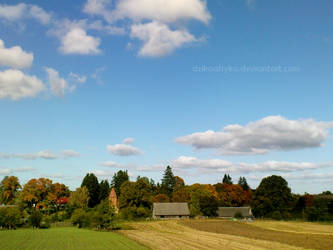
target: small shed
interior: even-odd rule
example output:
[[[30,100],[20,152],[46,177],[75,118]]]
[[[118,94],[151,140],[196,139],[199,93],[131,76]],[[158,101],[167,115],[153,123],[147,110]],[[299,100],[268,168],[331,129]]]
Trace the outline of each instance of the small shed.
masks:
[[[250,207],[218,207],[217,213],[218,215],[218,217],[226,218],[230,218],[234,217],[235,214],[239,212],[240,213],[241,213],[243,217],[248,218],[248,217],[252,217],[252,212]]]
[[[156,219],[180,219],[189,218],[190,212],[189,213],[189,208],[187,203],[153,203],[153,218]]]

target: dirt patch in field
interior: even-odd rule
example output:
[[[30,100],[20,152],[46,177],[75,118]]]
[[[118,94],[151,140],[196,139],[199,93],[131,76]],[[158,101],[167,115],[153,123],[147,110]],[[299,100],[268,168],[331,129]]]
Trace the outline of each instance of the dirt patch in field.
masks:
[[[280,243],[254,239],[251,239],[239,236],[215,233],[216,232],[209,232],[198,230],[184,225],[179,221],[171,220],[169,221],[136,222],[130,223],[130,226],[134,228],[134,230],[119,230],[122,234],[153,249],[226,249],[230,250],[237,249],[249,250],[266,249],[274,249],[278,250],[283,249],[304,249],[302,248]]]
[[[203,220],[199,221],[191,220],[179,222],[182,224],[194,229],[203,231],[208,232],[245,237],[251,239],[262,240],[281,243],[286,244],[293,246],[305,248],[325,250],[329,249],[333,249],[333,236],[329,235],[312,234],[302,233],[294,233],[267,229],[260,227],[255,226],[248,223],[223,220]]]

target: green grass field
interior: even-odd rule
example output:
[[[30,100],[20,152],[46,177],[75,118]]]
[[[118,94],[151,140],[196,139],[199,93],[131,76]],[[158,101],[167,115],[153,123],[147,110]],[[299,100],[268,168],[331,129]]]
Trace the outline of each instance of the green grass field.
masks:
[[[61,227],[63,228],[40,229],[29,229],[7,230],[0,231],[0,245],[2,250],[13,249],[32,249],[30,250],[45,249],[49,250],[58,249],[135,249],[147,249],[147,248],[134,241],[129,239],[122,235],[110,232],[100,232],[84,229],[79,229],[72,227]]]

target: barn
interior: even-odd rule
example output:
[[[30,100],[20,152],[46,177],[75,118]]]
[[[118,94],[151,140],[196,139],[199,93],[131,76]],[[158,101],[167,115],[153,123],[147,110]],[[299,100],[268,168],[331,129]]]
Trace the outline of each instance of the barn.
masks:
[[[252,212],[250,207],[218,207],[217,213],[218,215],[218,217],[226,218],[230,218],[234,217],[236,213],[241,213],[243,217],[247,218],[252,217]]]
[[[189,211],[188,204],[186,203],[153,203],[153,218],[156,219],[180,219],[189,218],[190,213]]]

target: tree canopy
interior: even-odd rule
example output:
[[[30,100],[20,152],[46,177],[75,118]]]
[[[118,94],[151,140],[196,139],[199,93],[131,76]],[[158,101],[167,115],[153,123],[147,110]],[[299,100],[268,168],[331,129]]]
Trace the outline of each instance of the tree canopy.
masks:
[[[114,188],[117,195],[117,197],[119,197],[121,192],[120,187],[121,189],[121,185],[125,182],[130,180],[129,179],[128,173],[129,172],[120,170],[116,173],[115,173],[113,177],[112,176],[111,187]]]
[[[254,216],[260,217],[285,216],[288,212],[292,198],[291,190],[288,186],[288,184],[286,180],[280,176],[273,175],[263,179],[258,187],[254,193],[252,204]]]
[[[176,184],[176,180],[172,171],[171,167],[169,166],[168,165],[165,171],[163,176],[161,188],[163,193],[167,194],[171,199],[172,195],[174,188]]]
[[[98,180],[96,176],[92,173],[88,173],[84,178],[82,182],[81,187],[85,186],[88,190],[89,194],[89,200],[88,205],[89,207],[93,207],[100,203],[100,188]]]

